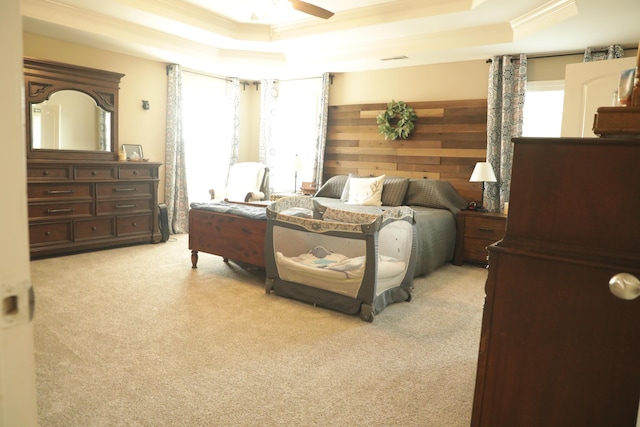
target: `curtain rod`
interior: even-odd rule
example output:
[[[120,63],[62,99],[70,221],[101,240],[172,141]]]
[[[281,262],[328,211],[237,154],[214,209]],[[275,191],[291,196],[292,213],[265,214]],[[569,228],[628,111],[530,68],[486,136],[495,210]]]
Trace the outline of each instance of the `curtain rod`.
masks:
[[[568,52],[555,54],[551,54],[527,55],[527,59],[542,59],[547,58],[560,57],[580,55],[584,55],[584,50],[582,51]],[[619,45],[625,50],[637,50],[639,46],[633,45]],[[492,58],[486,59],[486,63],[492,63]],[[509,56],[507,55],[499,55],[502,56]],[[511,59],[515,61],[515,58]]]
[[[214,79],[224,80],[228,82],[233,80],[228,77],[225,77],[211,74],[200,71],[189,69],[183,69],[184,72],[189,72],[187,73],[195,74],[207,77],[216,78]]]

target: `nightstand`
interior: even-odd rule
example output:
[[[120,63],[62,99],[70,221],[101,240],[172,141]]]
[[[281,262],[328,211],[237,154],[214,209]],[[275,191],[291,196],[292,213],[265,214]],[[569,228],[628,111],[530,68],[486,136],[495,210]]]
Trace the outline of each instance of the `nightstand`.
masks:
[[[458,265],[462,265],[464,261],[474,263],[487,264],[487,260],[488,252],[486,247],[502,239],[505,233],[507,216],[500,213],[494,213],[471,211],[460,211],[457,216],[457,233],[453,264]]]

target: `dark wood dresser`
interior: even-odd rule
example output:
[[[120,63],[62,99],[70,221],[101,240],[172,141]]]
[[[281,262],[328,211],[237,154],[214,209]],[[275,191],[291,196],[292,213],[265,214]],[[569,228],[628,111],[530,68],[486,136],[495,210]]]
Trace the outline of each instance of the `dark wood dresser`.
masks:
[[[640,266],[640,139],[555,139],[521,138],[515,140],[509,214],[504,238],[489,247],[489,266],[472,419],[472,426],[636,426],[640,396],[640,298],[634,297]],[[610,279],[627,272],[627,300],[613,294],[619,284],[610,287]]]
[[[119,161],[83,161],[27,160],[28,208],[31,257],[54,255],[91,249],[98,249],[127,244],[156,242],[160,240],[158,224],[158,203],[157,199],[160,163]]]
[[[158,224],[158,192],[160,163],[143,161],[118,161],[118,114],[119,86],[124,74],[76,65],[24,57],[24,74],[29,232],[31,257],[57,255],[129,244],[157,242],[161,240]]]

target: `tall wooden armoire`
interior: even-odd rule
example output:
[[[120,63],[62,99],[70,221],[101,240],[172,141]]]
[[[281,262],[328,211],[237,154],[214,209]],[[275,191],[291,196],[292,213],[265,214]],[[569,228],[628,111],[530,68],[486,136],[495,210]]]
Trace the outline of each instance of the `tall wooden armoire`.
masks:
[[[515,138],[509,213],[504,239],[489,247],[489,265],[472,420],[472,426],[582,426],[636,426],[640,396],[640,297],[640,220],[640,139],[571,139]]]

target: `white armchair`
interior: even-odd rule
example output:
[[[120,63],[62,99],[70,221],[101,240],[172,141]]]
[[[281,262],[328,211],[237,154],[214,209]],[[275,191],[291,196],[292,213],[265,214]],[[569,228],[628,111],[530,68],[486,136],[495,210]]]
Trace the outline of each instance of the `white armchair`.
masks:
[[[210,189],[211,200],[219,200],[245,202],[265,200],[268,177],[268,168],[265,164],[256,162],[240,162],[230,166],[227,182],[227,187],[222,189]]]

